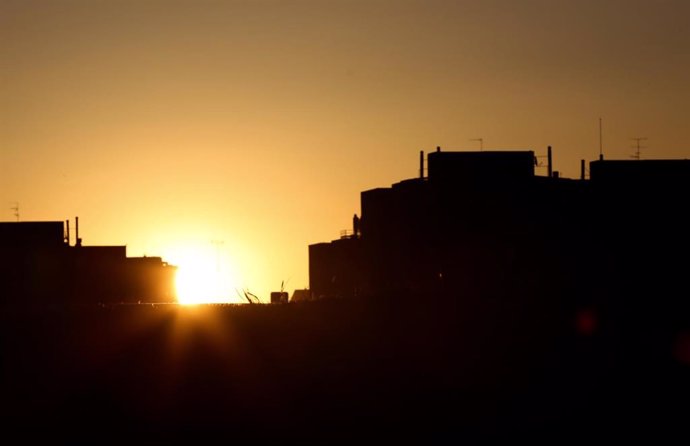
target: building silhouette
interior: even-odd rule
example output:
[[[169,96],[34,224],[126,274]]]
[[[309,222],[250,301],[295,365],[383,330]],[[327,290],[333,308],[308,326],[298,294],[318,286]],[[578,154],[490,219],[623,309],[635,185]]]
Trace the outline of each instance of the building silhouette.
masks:
[[[63,222],[0,223],[0,276],[3,304],[40,304],[37,308],[5,308],[1,311],[3,419],[9,433],[67,443],[106,441],[176,444],[225,441],[253,444],[312,444],[399,443],[442,444],[542,438],[677,439],[687,431],[690,353],[687,212],[690,166],[687,160],[593,161],[589,179],[563,179],[549,163],[547,176],[536,175],[533,152],[435,152],[421,158],[419,177],[363,192],[353,227],[332,242],[310,245],[310,290],[295,290],[290,301],[323,300],[293,305],[209,306],[188,311],[167,305],[92,305],[96,302],[163,301],[171,290],[174,269],[155,257],[127,258],[125,246],[87,246],[71,243]],[[65,305],[80,304],[60,312],[45,304]],[[283,285],[274,300],[284,303]]]
[[[75,305],[101,303],[171,302],[175,300],[174,281],[176,267],[169,265],[159,257],[126,257],[126,246],[83,246],[78,234],[75,246],[70,244],[68,224],[58,221],[42,222],[0,222],[0,282],[3,288],[3,305]]]
[[[612,161],[601,159],[590,163],[590,179],[585,179],[583,162],[581,179],[565,179],[553,170],[550,147],[547,177],[535,174],[536,159],[533,151],[442,152],[440,148],[428,155],[428,175],[424,175],[424,155],[420,153],[420,177],[361,192],[361,215],[353,231],[336,240],[309,246],[310,289],[313,298],[361,297],[387,299],[452,295],[522,300],[552,296],[579,306],[602,303],[615,306],[611,301],[632,300],[641,295],[654,296],[663,289],[668,296],[677,296],[671,289],[687,291],[686,262],[674,260],[688,251],[687,229],[690,225],[685,209],[690,190],[690,160],[646,160]]]

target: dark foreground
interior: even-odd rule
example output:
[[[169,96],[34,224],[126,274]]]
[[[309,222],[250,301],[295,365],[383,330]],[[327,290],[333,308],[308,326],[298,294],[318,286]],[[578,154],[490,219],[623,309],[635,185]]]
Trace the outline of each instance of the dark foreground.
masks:
[[[36,438],[54,443],[126,443],[344,444],[395,443],[438,444],[466,440],[540,438],[558,442],[576,440],[664,439],[684,435],[690,413],[690,332],[684,322],[645,321],[641,314],[619,319],[546,303],[516,305],[501,301],[439,300],[424,304],[414,302],[392,305],[339,301],[281,305],[230,307],[120,306],[73,309],[2,310],[2,420],[5,439],[16,434],[23,445]]]

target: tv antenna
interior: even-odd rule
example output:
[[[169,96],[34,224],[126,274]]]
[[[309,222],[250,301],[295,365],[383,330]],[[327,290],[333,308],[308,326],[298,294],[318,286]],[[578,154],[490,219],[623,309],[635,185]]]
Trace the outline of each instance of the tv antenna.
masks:
[[[281,286],[280,291],[283,292],[284,292],[284,289],[287,285],[291,279],[291,277],[289,277],[286,282],[285,280],[281,281]]]
[[[647,148],[640,145],[641,141],[647,140],[649,138],[645,137],[638,137],[636,138],[630,138],[635,141],[636,141],[636,145],[632,147],[636,149],[636,150],[634,155],[631,155],[631,158],[638,160],[641,160],[640,149]]]
[[[13,202],[13,206],[10,207],[11,211],[12,210],[17,222],[19,222],[20,218],[19,207],[19,203],[17,202]]]
[[[599,159],[601,160],[605,159],[603,157],[603,136],[602,123],[602,119],[600,116],[599,121]]]
[[[477,138],[473,139],[470,139],[470,141],[478,141],[480,145],[480,151],[483,151],[483,138]]]

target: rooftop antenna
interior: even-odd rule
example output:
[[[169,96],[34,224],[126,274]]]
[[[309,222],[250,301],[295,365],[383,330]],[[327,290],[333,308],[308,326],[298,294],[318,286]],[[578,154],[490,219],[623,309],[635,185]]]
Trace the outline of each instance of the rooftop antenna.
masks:
[[[473,139],[470,139],[470,141],[478,141],[480,145],[480,151],[483,151],[483,138],[477,138]]]
[[[604,159],[603,152],[603,140],[602,123],[602,119],[600,116],[599,121],[599,160],[603,160]]]
[[[283,292],[284,292],[284,287],[287,286],[287,285],[291,279],[292,276],[288,278],[286,282],[285,280],[281,281],[281,286],[280,291]]]
[[[646,147],[641,146],[640,142],[649,139],[646,137],[637,137],[635,138],[630,138],[635,141],[636,141],[636,145],[632,147],[636,149],[636,150],[634,155],[631,155],[631,158],[638,160],[640,160],[641,159],[640,150],[641,149]]]
[[[19,207],[19,203],[17,202],[13,202],[13,206],[10,209],[14,211],[13,214],[15,217],[17,222],[21,221],[20,220]]]
[[[422,150],[420,151],[419,160],[420,167],[419,170],[419,177],[420,179],[424,179],[424,151]],[[355,232],[355,236],[357,235]]]

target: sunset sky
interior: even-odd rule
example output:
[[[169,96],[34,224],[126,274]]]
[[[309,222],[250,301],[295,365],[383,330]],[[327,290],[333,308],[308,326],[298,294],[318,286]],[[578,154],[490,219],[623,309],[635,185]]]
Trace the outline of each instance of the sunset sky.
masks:
[[[629,159],[635,150],[633,138],[644,136],[642,158],[690,158],[690,2],[686,0],[557,1],[480,0],[160,1],[62,1],[0,0],[0,221],[14,221],[13,202],[19,202],[21,220],[62,220],[79,216],[84,245],[127,244],[129,256],[155,255],[181,265],[191,262],[223,271],[226,290],[246,288],[265,299],[285,281],[287,291],[308,286],[308,244],[335,239],[359,211],[359,192],[417,175],[419,150],[478,150],[480,137],[486,149],[530,149],[545,155],[547,145],[553,145],[555,169],[570,177],[579,176],[579,159],[595,160],[599,150],[599,117],[603,120],[605,157]]]

